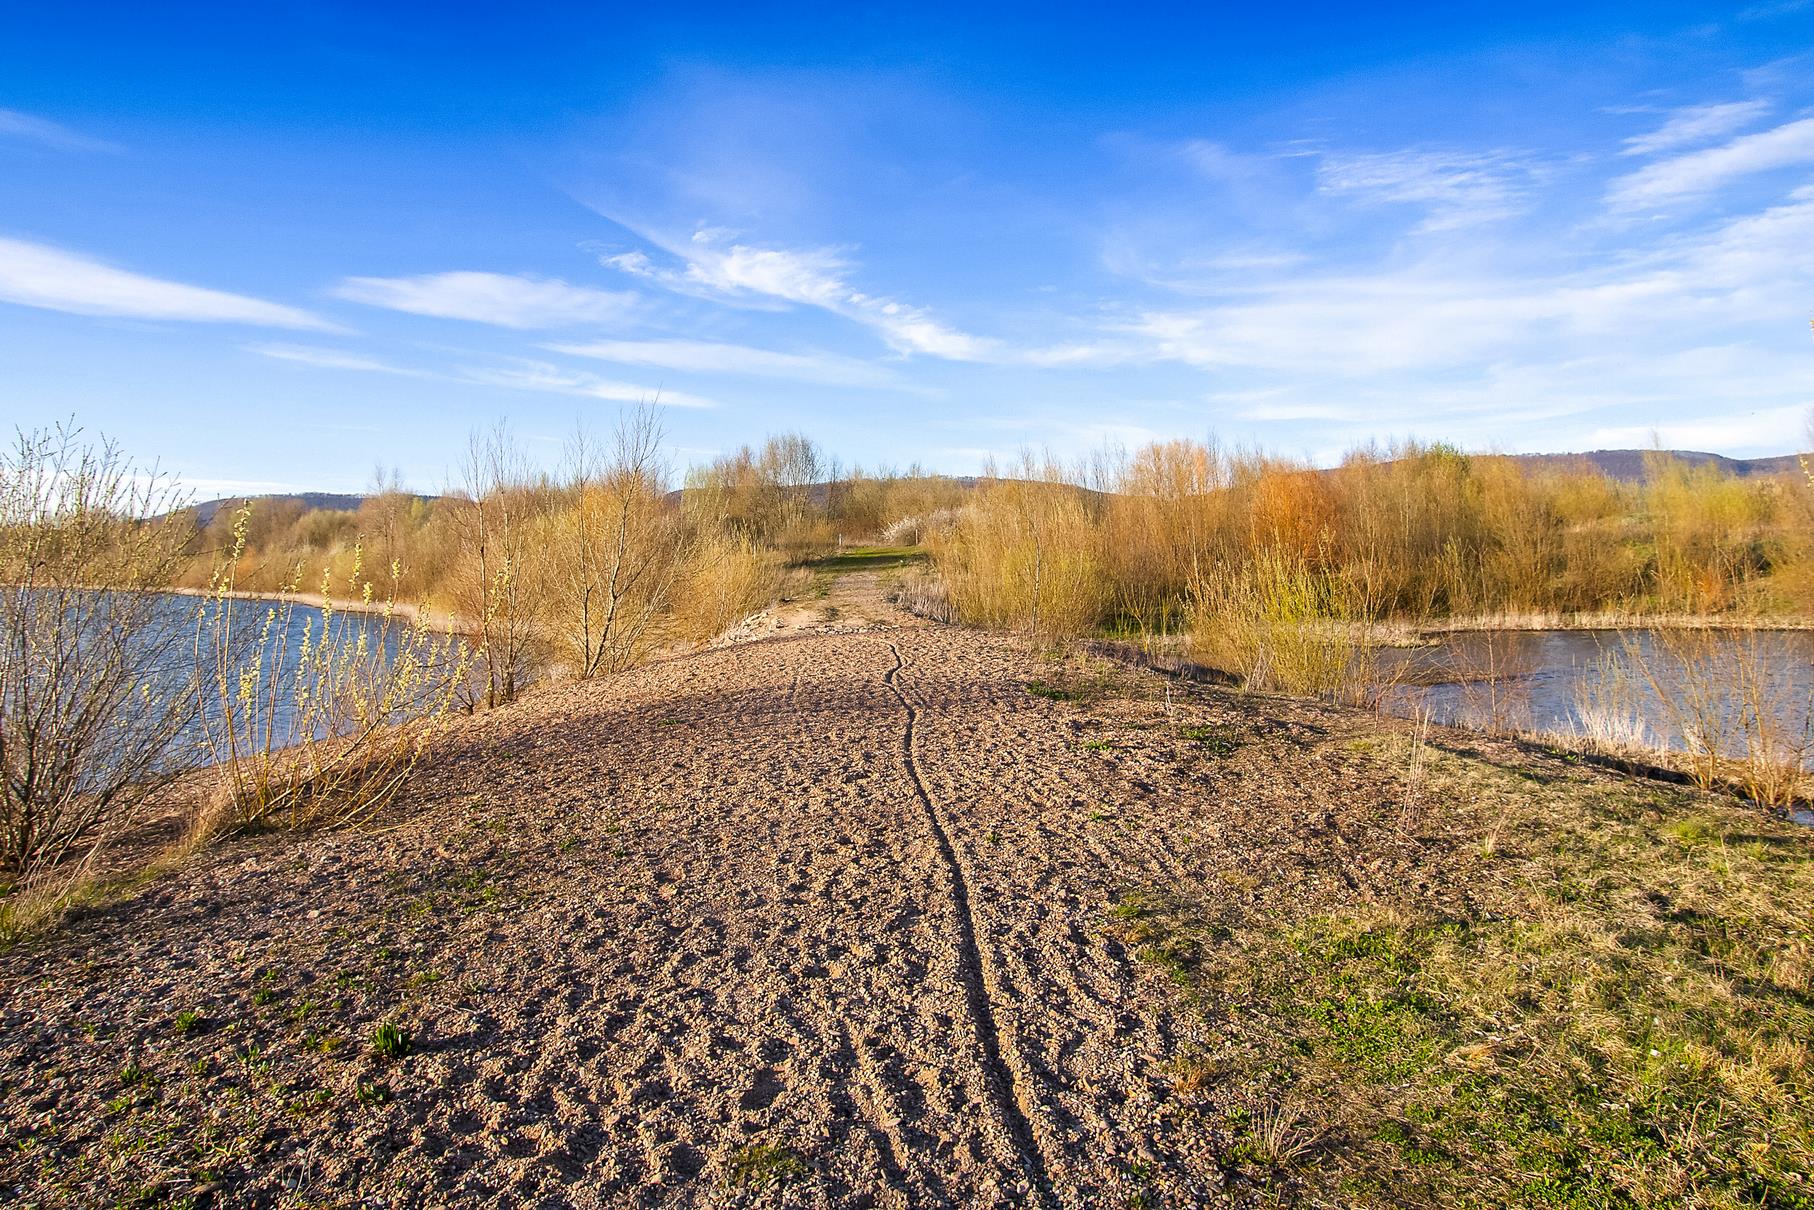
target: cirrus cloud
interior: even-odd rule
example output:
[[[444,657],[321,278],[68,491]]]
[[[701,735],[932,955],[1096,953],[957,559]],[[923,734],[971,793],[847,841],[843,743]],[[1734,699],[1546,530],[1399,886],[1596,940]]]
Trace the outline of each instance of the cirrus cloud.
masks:
[[[1724,144],[1660,160],[1613,181],[1608,189],[1607,202],[1614,211],[1641,210],[1711,195],[1739,178],[1783,168],[1814,164],[1814,118],[1803,118],[1767,130],[1745,135]]]
[[[403,365],[365,354],[338,349],[280,344],[249,345],[246,350],[269,359],[323,369],[351,371],[506,389],[561,394],[625,403],[656,403],[666,406],[703,409],[718,407],[716,400],[660,387],[607,379],[586,372],[566,370],[541,360],[515,359],[503,366],[454,365],[445,369],[428,369]]]
[[[1725,136],[1743,127],[1772,108],[1771,103],[1760,98],[1746,101],[1706,104],[1678,109],[1656,130],[1626,139],[1622,155],[1651,155]]]
[[[0,136],[35,143],[56,150],[70,152],[117,152],[122,149],[116,144],[90,136],[48,119],[11,109],[0,109]]]
[[[969,362],[990,360],[997,350],[995,341],[964,333],[936,319],[928,309],[858,290],[848,282],[852,266],[836,248],[790,249],[744,244],[722,229],[701,227],[686,241],[667,241],[643,231],[638,233],[679,262],[677,266],[661,266],[639,250],[605,257],[600,262],[682,294],[724,301],[782,302],[819,308],[871,328],[898,353]]]
[[[331,290],[336,297],[372,306],[432,317],[457,319],[516,329],[544,329],[620,322],[632,315],[638,297],[634,294],[573,285],[559,279],[476,271],[453,271],[395,278],[361,276],[346,278]]]
[[[230,323],[294,329],[339,330],[336,325],[301,309],[238,294],[152,277],[112,266],[88,256],[48,245],[15,239],[0,238],[0,301],[42,309],[82,315],[164,321]]]
[[[788,353],[729,343],[676,339],[634,341],[612,340],[575,344],[555,344],[547,346],[550,351],[625,365],[650,366],[692,373],[763,377],[851,386],[887,387],[900,385],[897,377],[885,368],[857,359],[824,352]]]

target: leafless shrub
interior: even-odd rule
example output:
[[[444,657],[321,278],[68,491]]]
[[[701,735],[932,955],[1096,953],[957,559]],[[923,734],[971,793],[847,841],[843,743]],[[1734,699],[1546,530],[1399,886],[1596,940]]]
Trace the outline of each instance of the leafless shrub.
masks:
[[[1348,584],[1301,558],[1280,552],[1264,552],[1239,569],[1221,569],[1201,576],[1192,589],[1192,649],[1197,659],[1238,677],[1247,689],[1361,702],[1377,698],[1377,643]]]
[[[1403,785],[1399,826],[1401,830],[1410,826],[1421,809],[1430,750],[1428,741],[1432,715],[1426,706],[1416,711],[1409,733],[1396,733],[1404,766]]]
[[[1814,751],[1814,691],[1796,691],[1771,658],[1761,650],[1758,636],[1753,634],[1738,642],[1731,656],[1735,668],[1734,685],[1739,714],[1741,783],[1749,797],[1766,806],[1788,807],[1800,797],[1808,780],[1807,764]]]
[[[196,661],[209,675],[199,718],[206,745],[225,791],[216,817],[203,826],[362,820],[395,799],[469,677],[472,650],[436,630],[425,607],[405,616],[398,611],[393,589],[380,603],[356,556],[345,594],[363,608],[356,614],[337,608],[331,576],[324,574],[318,610],[300,607],[294,585],[279,601],[245,601],[235,595],[235,574],[244,553],[243,538],[230,550],[196,621]],[[243,535],[251,512],[245,508],[236,532]]]
[[[1591,750],[1614,755],[1648,750],[1657,744],[1638,699],[1629,667],[1614,652],[1600,656],[1578,686],[1572,716],[1576,736]]]
[[[536,613],[536,585],[532,578],[533,523],[546,502],[546,484],[536,474],[502,422],[489,432],[472,434],[461,470],[463,487],[452,502],[455,552],[449,572],[455,615],[467,630],[466,638],[477,659],[479,686],[473,704],[494,707],[514,700],[543,664],[544,644]]]
[[[639,407],[622,417],[609,452],[598,449],[581,429],[569,443],[567,473],[560,501],[537,521],[533,549],[542,609],[553,639],[573,674],[584,680],[619,671],[640,663],[662,642],[675,584],[684,572],[688,546],[679,512],[666,504],[667,470],[661,457],[662,430],[653,404]]]
[[[1464,714],[1479,728],[1493,734],[1507,734],[1528,727],[1530,712],[1529,677],[1533,668],[1519,636],[1499,630],[1486,630],[1473,637],[1464,649],[1466,653],[1454,670],[1459,679]]]
[[[128,813],[193,760],[194,753],[177,745],[196,708],[182,608],[160,593],[180,566],[192,526],[171,483],[156,472],[140,473],[111,442],[84,443],[78,428],[61,426],[48,431],[22,432],[0,458],[0,868],[21,875],[56,862]]]
[[[880,539],[885,545],[906,546],[916,546],[925,541],[928,535],[949,530],[959,519],[962,510],[952,507],[942,507],[930,511],[901,517],[890,523],[880,531]]]
[[[1004,476],[992,476],[948,530],[926,535],[958,615],[976,623],[1019,631],[1040,642],[1061,641],[1087,634],[1101,622],[1108,598],[1096,527],[1086,496],[1068,480],[1065,469],[1053,458],[1028,453]]]
[[[687,561],[674,594],[675,608],[671,623],[673,636],[683,641],[702,642],[715,637],[775,599],[780,578],[777,558],[746,537],[732,534],[709,532],[697,536],[687,553]]]

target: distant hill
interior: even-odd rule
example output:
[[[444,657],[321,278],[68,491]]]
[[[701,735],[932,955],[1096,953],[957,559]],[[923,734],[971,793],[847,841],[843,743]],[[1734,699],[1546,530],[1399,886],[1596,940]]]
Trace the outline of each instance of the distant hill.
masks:
[[[332,510],[337,511],[355,511],[370,497],[362,494],[347,494],[320,492],[302,492],[298,493],[227,497],[201,502],[193,506],[199,524],[206,527],[222,510],[237,508],[243,504],[272,505],[300,503],[304,511]],[[427,501],[436,497],[418,495],[415,499]]]
[[[1526,454],[1513,456],[1526,465],[1549,466],[1565,466],[1585,461],[1610,478],[1631,482],[1642,481],[1646,475],[1646,457],[1656,451],[1636,449],[1621,449],[1558,454]],[[1726,473],[1741,477],[1773,475],[1800,469],[1796,454],[1750,459],[1735,459],[1707,452],[1667,450],[1660,453],[1693,466],[1713,465]]]
[[[1635,483],[1645,479],[1647,455],[1658,452],[1693,466],[1711,465],[1738,477],[1767,476],[1800,470],[1797,454],[1748,459],[1736,459],[1703,451],[1619,449],[1566,453],[1545,453],[1508,455],[1515,461],[1533,467],[1567,467],[1585,462],[1610,478]],[[300,502],[305,510],[357,510],[368,495],[319,492],[305,492],[214,499],[194,505],[200,525],[208,525],[221,510],[236,507],[247,501],[268,504]],[[822,482],[806,486],[808,498],[816,505],[824,505],[833,485]],[[984,480],[976,476],[938,476],[965,490],[976,488]],[[679,502],[687,489],[674,489],[667,497],[670,502]],[[428,501],[438,497],[418,494],[417,500]]]

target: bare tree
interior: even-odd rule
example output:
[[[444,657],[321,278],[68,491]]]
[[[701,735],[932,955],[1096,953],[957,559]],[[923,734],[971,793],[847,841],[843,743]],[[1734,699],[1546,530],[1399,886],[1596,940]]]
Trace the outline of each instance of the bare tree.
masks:
[[[534,509],[535,485],[527,462],[503,421],[487,433],[473,432],[462,467],[463,498],[455,518],[461,552],[467,563],[458,614],[467,621],[484,679],[483,698],[488,709],[515,699],[532,674],[537,641],[529,575],[530,523]]]
[[[77,427],[61,425],[53,429],[19,433],[0,459],[0,867],[19,875],[58,862],[75,847],[91,841],[196,759],[196,751],[178,744],[196,709],[189,607],[164,593],[184,560],[185,544],[194,533],[193,515],[168,478],[133,467],[111,442],[86,443]]]
[[[581,428],[567,446],[567,506],[547,519],[546,538],[536,549],[546,565],[540,579],[548,591],[548,611],[579,678],[590,678],[624,669],[642,661],[658,640],[674,584],[684,565],[684,534],[679,511],[666,502],[668,470],[661,456],[663,432],[655,406],[646,404],[627,412],[620,420],[609,455],[600,450]]]

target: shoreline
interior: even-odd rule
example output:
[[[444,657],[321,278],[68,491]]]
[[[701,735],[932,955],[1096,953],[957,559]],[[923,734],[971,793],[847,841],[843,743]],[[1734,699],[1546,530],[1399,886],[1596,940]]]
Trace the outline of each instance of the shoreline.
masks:
[[[1746,616],[1675,613],[1650,615],[1610,611],[1586,613],[1516,613],[1468,616],[1449,619],[1397,619],[1374,622],[1322,623],[1361,633],[1380,647],[1406,649],[1434,646],[1449,636],[1462,634],[1558,632],[1585,633],[1634,630],[1679,631],[1706,630],[1751,633],[1806,633],[1814,630],[1814,617],[1788,616]],[[1100,632],[1084,636],[1084,642],[1141,649],[1156,657],[1175,661],[1189,657],[1190,633],[1170,632],[1145,636]]]
[[[1803,632],[1814,630],[1814,617],[1674,613],[1648,614],[1613,611],[1573,613],[1513,613],[1464,617],[1423,622],[1381,623],[1381,628],[1420,637],[1439,636],[1458,633],[1556,631],[1666,630],[1720,630],[1766,632]]]
[[[420,605],[403,602],[382,603],[353,598],[338,599],[314,593],[234,590],[222,593],[214,590],[175,586],[157,590],[173,595],[201,599],[222,596],[236,600],[296,605],[318,609],[326,606],[335,612],[377,616],[390,615],[412,624],[418,620],[423,611]],[[443,635],[458,636],[462,633],[451,615],[431,612],[430,630]]]

